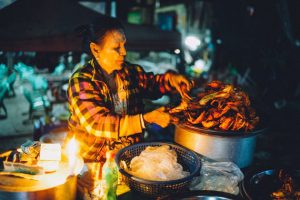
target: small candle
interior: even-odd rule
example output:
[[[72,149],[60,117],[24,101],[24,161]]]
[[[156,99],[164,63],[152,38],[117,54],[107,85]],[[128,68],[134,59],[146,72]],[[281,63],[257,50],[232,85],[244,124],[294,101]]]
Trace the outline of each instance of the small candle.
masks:
[[[75,139],[75,137],[73,137],[69,142],[67,145],[67,149],[68,163],[70,171],[70,174],[73,175],[75,171],[77,161],[78,153],[78,144]]]

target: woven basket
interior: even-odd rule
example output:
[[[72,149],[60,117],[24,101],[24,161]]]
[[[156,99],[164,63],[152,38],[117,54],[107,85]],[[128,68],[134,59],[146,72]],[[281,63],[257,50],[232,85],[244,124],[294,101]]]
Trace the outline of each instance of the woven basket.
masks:
[[[191,182],[193,177],[199,175],[201,166],[200,160],[196,153],[181,146],[174,144],[170,143],[154,142],[149,143],[140,143],[128,146],[120,150],[116,155],[115,160],[117,164],[125,182],[132,190],[143,194],[144,195],[152,197],[158,197],[185,191],[187,190]],[[163,145],[168,145],[173,150],[177,153],[177,162],[183,166],[184,171],[189,171],[190,175],[186,177],[180,179],[168,181],[154,181],[142,179],[134,176],[128,173],[120,167],[120,162],[124,160],[129,167],[130,162],[135,156],[139,156],[142,151],[149,146],[161,146]]]

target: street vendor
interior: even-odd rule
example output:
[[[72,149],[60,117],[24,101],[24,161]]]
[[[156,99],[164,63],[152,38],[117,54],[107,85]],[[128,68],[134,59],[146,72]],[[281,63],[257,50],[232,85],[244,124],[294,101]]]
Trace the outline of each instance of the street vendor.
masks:
[[[170,122],[170,115],[162,108],[146,113],[144,111],[143,98],[155,99],[173,90],[177,91],[184,97],[188,97],[186,93],[190,88],[191,84],[184,76],[171,71],[160,75],[153,75],[153,73],[147,73],[139,66],[125,62],[126,51],[125,47],[126,39],[122,25],[114,19],[107,23],[89,24],[84,31],[84,37],[89,45],[89,48],[92,55],[92,59],[87,65],[80,68],[73,74],[69,81],[68,96],[69,106],[71,114],[69,121],[69,136],[75,134],[77,141],[81,142],[81,154],[86,162],[105,162],[105,152],[109,149],[117,149],[141,141],[143,129],[147,123],[155,123],[165,128]],[[182,88],[188,88],[184,91]]]
[[[184,98],[189,98],[186,92],[190,90],[191,86],[191,82],[184,76],[172,71],[156,75],[152,73],[146,73],[141,66],[125,62],[126,50],[125,45],[126,39],[122,25],[117,20],[113,19],[106,23],[101,21],[87,25],[82,29],[82,33],[91,54],[92,59],[84,66],[75,71],[69,80],[68,95],[69,106],[71,115],[69,119],[69,133],[67,138],[75,137],[80,144],[80,152],[85,162],[105,162],[105,153],[109,150],[117,150],[127,146],[141,141],[143,137],[143,132],[145,125],[154,123],[162,127],[168,126],[171,119],[169,114],[162,107],[150,112],[144,112],[143,98],[153,99],[160,98],[161,96],[170,92],[177,92]]]

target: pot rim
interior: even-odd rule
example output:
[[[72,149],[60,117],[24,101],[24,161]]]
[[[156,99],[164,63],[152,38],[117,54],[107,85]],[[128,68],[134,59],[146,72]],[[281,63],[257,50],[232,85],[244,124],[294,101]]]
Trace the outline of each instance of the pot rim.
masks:
[[[191,191],[180,193],[174,195],[170,195],[166,197],[166,200],[173,199],[179,200],[181,199],[190,198],[194,198],[198,196],[205,197],[215,197],[224,198],[232,200],[239,200],[241,199],[239,196],[228,193],[223,192],[219,191],[205,190],[195,190]]]
[[[260,128],[250,132],[232,131],[224,131],[208,129],[203,128],[199,127],[195,127],[190,125],[184,124],[176,124],[175,126],[180,128],[182,129],[186,129],[188,130],[197,132],[198,134],[202,134],[218,136],[223,137],[235,137],[235,138],[239,137],[243,137],[243,138],[256,136],[256,135],[264,133],[269,128],[266,126],[264,126]]]

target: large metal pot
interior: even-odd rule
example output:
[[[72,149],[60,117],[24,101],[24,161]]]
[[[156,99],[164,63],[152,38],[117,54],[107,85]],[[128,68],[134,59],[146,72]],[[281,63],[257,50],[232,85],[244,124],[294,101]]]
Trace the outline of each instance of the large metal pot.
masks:
[[[76,200],[76,194],[77,178],[76,174],[82,169],[83,165],[83,160],[78,160],[74,169],[75,175],[70,176],[69,173],[68,163],[62,162],[60,163],[59,168],[56,172],[43,174],[44,175],[29,175],[28,178],[23,178],[16,175],[10,176],[0,174],[0,199],[15,200],[38,200],[42,199],[49,200],[55,200],[59,199],[68,200]],[[30,180],[29,177],[33,177]]]
[[[194,191],[190,191],[173,195],[167,196],[162,198],[162,200],[239,200],[241,199],[237,196],[227,193],[216,191],[208,191],[202,190],[204,191],[198,190]]]
[[[72,177],[68,177],[64,183],[56,185],[52,187],[40,189],[37,185],[36,189],[28,189],[25,185],[21,186],[9,187],[0,187],[0,199],[15,200],[41,200],[39,199],[52,200],[60,199],[69,200],[75,200],[76,198],[76,192],[77,176],[70,176]],[[24,183],[24,179],[19,179],[19,184]]]
[[[266,129],[261,129],[253,132],[245,133],[230,132],[218,131],[200,128],[195,127],[186,125],[176,125],[175,132],[175,142],[188,148],[204,156],[217,161],[229,161],[234,162],[238,167],[243,168],[249,166],[252,162],[256,144],[257,135],[263,133]]]

